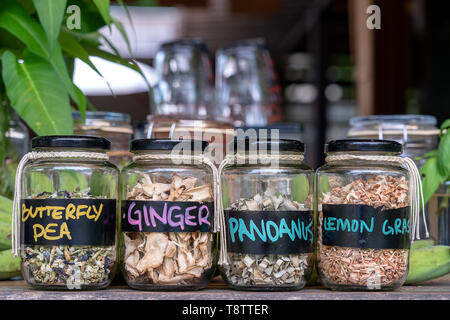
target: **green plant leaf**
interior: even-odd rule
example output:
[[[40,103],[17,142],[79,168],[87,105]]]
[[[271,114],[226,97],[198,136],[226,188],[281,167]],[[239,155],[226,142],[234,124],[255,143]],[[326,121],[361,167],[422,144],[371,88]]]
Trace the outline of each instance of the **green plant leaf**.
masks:
[[[89,44],[85,44],[85,48],[87,52],[88,52],[90,56],[95,56],[100,57],[106,60],[123,65],[136,71],[142,76],[148,87],[150,91],[152,90],[151,86],[147,79],[140,68],[134,60],[121,58],[121,57],[102,50],[95,46],[93,46]]]
[[[17,2],[10,0],[2,0],[2,4],[0,8],[0,27],[8,31],[26,45],[29,50],[42,57],[48,59],[50,55],[47,44],[46,36],[42,27],[36,22],[32,20],[25,9]]]
[[[299,174],[291,181],[291,185],[292,195],[293,200],[299,202],[299,203],[303,203],[307,197],[309,193],[309,182],[307,176],[303,175],[304,174]]]
[[[24,121],[39,135],[64,134],[73,134],[73,122],[71,114],[68,96],[66,91],[58,76],[48,62],[41,58],[26,50],[24,54],[24,61],[18,62],[14,54],[8,51],[4,52],[2,56],[2,76],[11,104]]]
[[[450,128],[450,119],[445,120],[442,124],[440,128],[442,130],[440,131]]]
[[[424,199],[425,205],[431,197],[436,191],[441,183],[446,180],[440,174],[438,166],[438,162],[436,158],[431,158],[424,164],[420,170],[421,175],[422,174],[426,176],[422,179]]]
[[[87,52],[75,37],[70,33],[65,30],[62,30],[59,36],[59,42],[63,51],[67,53],[70,56],[74,58],[78,58],[87,64],[96,72],[102,77],[104,76],[100,72],[90,60]]]
[[[128,8],[124,3],[122,0],[116,0],[125,11],[127,16],[127,18],[131,26],[133,32],[135,36],[136,39],[137,37],[137,35],[135,26],[132,20],[130,12]],[[131,46],[129,46],[130,57],[134,58],[134,54],[133,56],[131,49]],[[125,41],[129,42],[128,38],[125,32],[124,33],[123,38],[124,36]]]
[[[93,1],[101,15],[105,23],[106,23],[109,27],[111,22],[110,11],[110,0],[93,0]]]
[[[438,155],[437,157],[438,161],[438,165],[440,173],[441,176],[446,177],[450,176],[450,130],[447,130],[445,134],[441,136],[438,149]]]
[[[55,189],[55,185],[51,180],[47,174],[40,172],[34,171],[29,173],[29,189],[31,194],[38,194],[44,192],[48,192],[52,193],[56,191]]]
[[[427,158],[437,157],[438,154],[438,150],[436,149],[434,150],[432,150],[423,155],[423,156],[413,158],[416,160],[429,159]]]
[[[124,27],[122,23],[118,20],[112,17],[111,18],[112,22],[114,25],[119,31],[122,37],[126,43],[128,51],[131,57],[134,57],[132,51],[130,42]]]
[[[67,0],[33,0],[40,22],[46,33],[50,51],[53,51],[55,44],[57,41],[63,19],[64,17],[66,5]]]
[[[83,121],[85,121],[85,117],[87,105],[87,99],[86,97],[81,90],[80,88],[75,85],[74,84],[74,88],[78,97],[78,101],[81,103],[78,106],[78,108],[82,116]]]
[[[35,13],[36,11],[36,9],[34,5],[32,0],[15,0],[18,2],[26,9],[27,13],[31,15]]]
[[[6,2],[0,9],[0,27],[4,28],[23,42],[31,52],[49,61],[54,70],[58,75],[64,86],[69,93],[72,99],[76,102],[78,106],[82,108],[82,101],[79,100],[79,96],[75,90],[72,82],[69,76],[63,57],[61,48],[58,43],[55,44],[53,49],[50,53],[47,43],[47,38],[43,28],[29,17],[25,9],[15,2],[10,0],[2,0]]]
[[[319,177],[320,181],[319,186],[319,196],[321,196],[325,193],[328,193],[330,190],[331,189],[329,183],[328,176],[324,175],[320,175]]]
[[[69,75],[62,51],[59,43],[57,43],[53,52],[49,60],[49,62],[60,79],[60,80],[72,99],[77,104],[79,109],[85,109],[86,105],[83,101],[86,99],[81,96],[85,96],[81,91],[77,91]]]

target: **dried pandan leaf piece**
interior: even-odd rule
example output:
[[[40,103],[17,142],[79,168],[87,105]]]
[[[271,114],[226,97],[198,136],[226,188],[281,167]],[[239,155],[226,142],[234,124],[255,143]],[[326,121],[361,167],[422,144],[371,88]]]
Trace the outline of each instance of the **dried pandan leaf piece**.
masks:
[[[270,286],[295,286],[305,281],[304,275],[309,267],[312,259],[312,253],[298,254],[274,255],[241,254],[235,253],[229,253],[230,264],[224,270],[228,281],[234,285],[241,286],[255,285]],[[290,195],[284,195],[280,194],[274,190],[267,188],[263,195],[259,194],[254,195],[253,198],[244,199],[239,199],[233,202],[230,206],[232,210],[245,211],[267,211],[306,210],[311,207],[306,206],[306,203],[299,203],[290,199]],[[206,251],[206,248],[201,245],[199,247]]]

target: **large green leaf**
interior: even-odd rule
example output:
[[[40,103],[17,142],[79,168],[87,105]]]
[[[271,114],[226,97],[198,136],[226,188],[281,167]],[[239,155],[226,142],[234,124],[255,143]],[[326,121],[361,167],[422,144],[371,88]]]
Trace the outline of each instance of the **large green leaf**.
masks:
[[[442,124],[440,129],[442,130],[440,131],[450,128],[450,119],[445,120]]]
[[[30,18],[26,10],[17,2],[10,0],[2,0],[2,3],[0,7],[0,27],[5,29],[12,34],[27,46],[27,48],[36,54],[44,58],[48,59],[50,55],[47,44],[45,32],[41,26]]]
[[[17,112],[38,135],[65,134],[73,134],[73,122],[71,114],[68,96],[65,89],[58,76],[48,62],[41,58],[26,50],[24,54],[24,60],[18,62],[14,54],[8,51],[4,52],[2,56],[2,76],[7,90],[8,96],[14,108]]]
[[[86,106],[80,98],[76,91],[70,78],[63,57],[61,48],[58,43],[55,43],[52,51],[50,51],[47,45],[47,38],[43,29],[39,24],[32,20],[24,8],[14,1],[8,0],[4,0],[6,3],[0,7],[0,27],[4,28],[23,42],[31,52],[46,59],[57,74],[58,75],[66,90],[81,110],[85,110]]]
[[[74,58],[78,58],[87,64],[96,72],[103,77],[99,70],[95,66],[90,60],[87,52],[79,42],[74,35],[67,31],[62,30],[59,36],[59,42],[64,52],[70,56]]]
[[[300,203],[303,203],[309,194],[309,183],[307,175],[299,174],[291,181],[292,199]]]
[[[439,145],[438,150],[438,165],[440,172],[441,176],[442,176],[446,178],[450,176],[450,130],[447,129],[446,133],[445,134],[441,136]]]
[[[132,69],[138,72],[144,79],[149,88],[151,88],[151,87],[148,81],[144,75],[142,71],[135,61],[133,60],[121,58],[121,57],[102,50],[95,46],[89,44],[85,44],[84,47],[90,56],[95,56],[100,57],[106,60],[123,65]]]
[[[109,26],[111,22],[110,11],[110,0],[93,0],[93,1],[101,15],[105,23]]]
[[[126,43],[128,51],[131,57],[135,57],[134,56],[132,52],[131,45],[124,27],[122,23],[118,20],[112,17],[111,18],[112,22],[116,28],[117,28],[120,33],[122,37]]]
[[[50,50],[52,51],[57,41],[61,26],[64,16],[66,5],[67,0],[33,0],[40,22],[46,33]]]
[[[424,199],[425,205],[431,197],[436,191],[441,183],[446,179],[441,176],[439,171],[437,158],[430,158],[422,167],[420,170],[421,175],[422,174],[426,176],[422,179]]]

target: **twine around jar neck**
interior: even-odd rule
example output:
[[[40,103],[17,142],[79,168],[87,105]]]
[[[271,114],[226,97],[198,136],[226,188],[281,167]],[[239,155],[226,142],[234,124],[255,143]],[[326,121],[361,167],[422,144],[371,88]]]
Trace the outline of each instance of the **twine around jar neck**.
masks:
[[[422,216],[427,239],[429,236],[425,215],[425,209],[423,191],[421,177],[418,169],[415,163],[412,159],[407,157],[393,156],[367,155],[339,154],[341,155],[331,155],[326,157],[325,161],[328,163],[349,160],[359,160],[379,162],[388,162],[406,166],[410,177],[409,182],[410,186],[409,201],[411,208],[411,229],[410,238],[412,241],[416,240],[420,240],[419,220],[420,210],[420,205],[422,208]]]
[[[217,232],[220,226],[219,221],[219,205],[221,202],[220,180],[218,175],[218,171],[212,160],[201,154],[197,155],[180,155],[168,153],[166,154],[148,154],[136,155],[133,157],[133,161],[142,160],[161,160],[184,161],[193,161],[202,164],[204,164],[211,168],[213,175],[213,186],[214,208],[214,225],[213,232]]]
[[[246,161],[250,162],[256,161],[255,163],[256,165],[258,160],[290,161],[296,161],[300,163],[304,160],[304,154],[239,154],[235,153],[226,156],[220,164],[217,171],[219,179],[221,177],[223,169],[228,166],[232,165],[241,161]],[[220,248],[218,264],[221,265],[229,265],[229,262],[227,249],[226,224],[223,205],[223,201],[219,201],[219,206],[218,210],[219,214],[220,245]]]
[[[12,253],[17,257],[20,245],[20,222],[21,213],[20,206],[22,198],[22,189],[21,187],[23,171],[26,165],[31,161],[40,159],[67,158],[77,158],[91,160],[102,160],[106,161],[109,160],[109,156],[105,153],[97,152],[75,151],[32,151],[23,156],[18,165],[15,178],[15,184],[13,204],[11,233],[12,232],[11,240],[12,244]]]

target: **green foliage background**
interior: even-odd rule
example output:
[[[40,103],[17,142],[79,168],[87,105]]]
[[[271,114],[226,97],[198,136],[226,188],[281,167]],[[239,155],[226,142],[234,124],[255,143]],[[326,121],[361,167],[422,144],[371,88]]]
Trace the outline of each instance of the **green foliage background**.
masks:
[[[0,11],[0,163],[2,163],[0,189],[5,189],[4,181],[11,181],[11,173],[5,169],[5,157],[12,149],[5,134],[9,129],[9,122],[13,108],[20,117],[37,135],[73,134],[72,109],[78,109],[84,117],[87,107],[94,108],[83,93],[72,81],[74,59],[78,58],[86,63],[101,76],[99,72],[89,59],[90,56],[96,56],[131,68],[143,75],[136,62],[132,60],[122,58],[107,37],[98,31],[106,25],[110,31],[113,26],[120,32],[127,44],[131,55],[129,41],[122,24],[110,15],[110,0],[1,0]],[[79,7],[80,29],[69,30],[67,20],[73,20],[74,11],[66,9],[73,4]],[[114,54],[100,49],[101,39],[109,48]],[[127,10],[121,0],[117,2]],[[0,190],[0,194],[8,194]],[[126,11],[130,20],[130,14]]]

